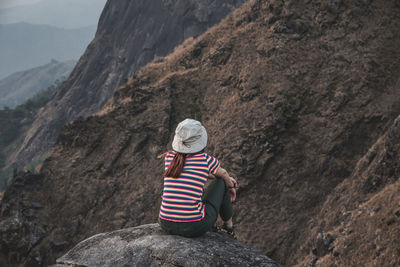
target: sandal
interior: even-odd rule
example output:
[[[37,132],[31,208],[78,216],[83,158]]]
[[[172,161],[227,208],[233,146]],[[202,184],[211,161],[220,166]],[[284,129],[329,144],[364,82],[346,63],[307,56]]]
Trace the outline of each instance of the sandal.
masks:
[[[234,226],[230,227],[227,226],[226,223],[224,223],[221,228],[221,231],[224,232],[234,239],[236,239],[236,237],[234,231]]]

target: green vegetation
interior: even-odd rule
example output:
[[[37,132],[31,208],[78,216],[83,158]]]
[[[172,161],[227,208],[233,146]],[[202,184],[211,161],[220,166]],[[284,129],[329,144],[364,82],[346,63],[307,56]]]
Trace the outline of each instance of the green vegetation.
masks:
[[[385,222],[387,223],[386,224],[389,226],[396,222],[395,218],[391,218]]]
[[[4,148],[6,147],[19,137],[23,127],[31,125],[38,110],[42,107],[46,105],[53,96],[56,89],[63,80],[56,80],[54,84],[47,88],[40,91],[35,95],[24,103],[12,109],[5,107],[0,111],[0,122],[2,126],[0,129],[0,191],[3,191],[11,182],[13,170],[9,169],[4,169],[5,161]],[[64,123],[64,119],[56,118],[52,124],[57,127]],[[41,162],[34,162],[25,166],[29,169],[34,168]]]
[[[290,128],[294,126],[298,121],[298,117],[297,114],[291,114],[291,116],[287,117],[285,125],[286,128]]]
[[[50,126],[54,128],[60,129],[65,123],[65,119],[62,117],[58,117],[54,118],[51,122],[50,120]]]
[[[202,53],[202,51],[204,47],[205,46],[200,43],[197,43],[194,47],[192,51],[191,50],[191,54],[192,58],[196,58],[200,56]]]
[[[42,158],[32,161],[28,164],[24,166],[24,170],[27,170],[33,173],[38,166],[44,162],[44,158]]]
[[[55,84],[39,92],[31,98],[27,100],[24,104],[19,105],[13,109],[6,107],[2,110],[0,110],[0,121],[2,125],[0,132],[0,149],[7,145],[11,142],[15,140],[23,126],[31,124],[37,111],[47,103],[51,99],[56,88],[60,82],[57,80]]]
[[[0,191],[3,191],[11,184],[12,180],[13,172],[10,168],[5,170],[0,170]]]

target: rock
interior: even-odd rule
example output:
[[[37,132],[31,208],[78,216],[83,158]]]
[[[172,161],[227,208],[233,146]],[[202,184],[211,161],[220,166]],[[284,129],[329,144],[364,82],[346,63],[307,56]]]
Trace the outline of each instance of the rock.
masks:
[[[315,266],[316,262],[317,264],[318,258],[317,259],[316,257],[312,259],[309,263],[310,266]]]
[[[313,249],[312,252],[314,255],[319,256],[323,256],[327,254],[329,252],[333,250],[334,246],[333,242],[335,239],[332,235],[328,234],[324,237],[325,236],[321,233],[320,232],[317,236],[316,241],[316,248]]]
[[[311,262],[308,263],[308,265],[313,266],[315,266],[316,262],[317,264],[318,258],[311,258],[313,259],[309,261]]]
[[[31,204],[31,208],[36,209],[40,209],[42,207],[40,203],[36,202],[32,202]]]
[[[123,266],[272,266],[281,266],[269,258],[253,249],[242,244],[220,233],[208,232],[203,236],[196,238],[188,238],[167,234],[160,228],[158,224],[148,224],[141,226],[123,229],[105,233],[101,233],[88,238],[78,244],[63,256],[57,260],[57,264],[52,267],[71,266],[110,266],[114,267]]]

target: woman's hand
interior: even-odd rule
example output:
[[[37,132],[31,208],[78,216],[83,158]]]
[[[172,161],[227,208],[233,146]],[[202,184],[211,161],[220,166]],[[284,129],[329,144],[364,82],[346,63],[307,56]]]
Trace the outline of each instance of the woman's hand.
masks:
[[[229,177],[229,179],[232,184],[233,185],[229,185],[229,190],[231,202],[234,202],[236,198],[236,189],[238,188],[238,184],[236,180],[232,177]]]
[[[219,177],[225,180],[226,185],[229,189],[230,197],[231,198],[231,202],[234,202],[236,198],[236,189],[238,188],[238,184],[236,180],[232,177],[230,176],[226,170],[219,166],[216,171],[215,174],[215,176]]]
[[[236,198],[236,189],[234,188],[229,188],[230,198],[231,202],[234,202]]]
[[[238,183],[237,182],[233,177],[229,177],[230,181],[231,181],[232,185],[227,185],[230,187],[237,188],[238,187]]]

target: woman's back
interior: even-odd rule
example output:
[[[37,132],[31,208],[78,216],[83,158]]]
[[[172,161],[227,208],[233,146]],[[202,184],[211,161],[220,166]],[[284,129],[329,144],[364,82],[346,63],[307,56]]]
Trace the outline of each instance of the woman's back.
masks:
[[[200,220],[204,218],[204,206],[202,202],[202,197],[205,183],[206,183],[209,173],[214,174],[216,170],[220,165],[217,159],[204,153],[197,153],[193,154],[188,154],[186,157],[184,167],[178,178],[168,177],[164,177],[164,188],[160,212],[160,218],[167,220],[179,222],[187,222]],[[177,152],[171,151],[165,155],[165,170],[167,170]]]
[[[199,236],[210,230],[216,222],[219,215],[224,222],[223,228],[229,233],[233,235],[232,213],[233,214],[231,202],[235,200],[237,181],[232,177],[230,177],[227,171],[221,167],[219,161],[213,157],[203,152],[207,144],[208,137],[205,129],[200,122],[192,119],[186,119],[178,124],[172,144],[173,150],[158,157],[164,156],[165,164],[164,183],[164,187],[158,220],[162,229],[169,233],[190,237]],[[204,191],[204,185],[209,177],[212,178],[218,177],[221,179],[215,179]]]

